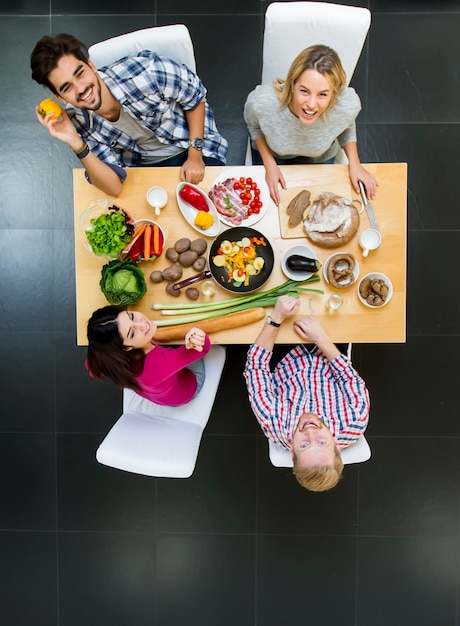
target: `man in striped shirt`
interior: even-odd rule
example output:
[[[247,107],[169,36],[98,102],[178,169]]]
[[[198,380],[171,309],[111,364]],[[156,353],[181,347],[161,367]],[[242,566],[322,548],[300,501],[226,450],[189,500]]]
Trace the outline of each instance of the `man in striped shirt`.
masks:
[[[346,357],[342,355],[314,317],[304,317],[293,321],[294,328],[304,342],[315,344],[315,348],[310,352],[305,345],[299,345],[291,350],[278,364],[272,372],[269,367],[278,328],[289,317],[295,314],[301,304],[299,299],[288,296],[280,296],[270,317],[254,343],[249,349],[244,374],[252,408],[265,435],[278,444],[292,452],[294,464],[294,474],[301,485],[312,491],[324,491],[336,486],[344,469],[339,450],[353,443],[366,429],[369,413],[369,395],[364,382]]]

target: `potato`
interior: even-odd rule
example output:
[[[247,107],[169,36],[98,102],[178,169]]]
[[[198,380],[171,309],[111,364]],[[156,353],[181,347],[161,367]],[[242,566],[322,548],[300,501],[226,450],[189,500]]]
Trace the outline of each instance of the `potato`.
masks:
[[[190,287],[186,289],[185,293],[188,298],[192,300],[197,300],[199,296],[199,290],[195,288],[191,287]]]
[[[174,249],[180,254],[189,250],[190,248],[191,243],[190,239],[186,238],[182,238],[178,240],[177,240],[174,245]]]
[[[162,271],[162,275],[163,279],[172,282],[176,282],[182,277],[183,271],[182,267],[178,264],[174,264],[167,268]]]
[[[179,297],[181,292],[180,289],[173,289],[173,287],[174,283],[170,282],[166,285],[166,293],[167,293],[172,296],[177,297]]]
[[[195,261],[192,266],[195,271],[200,272],[204,270],[206,266],[206,262],[207,262],[205,257],[199,256]]]
[[[179,253],[173,247],[169,247],[166,251],[165,255],[167,259],[173,263],[177,262],[179,257]]]
[[[198,238],[193,241],[192,241],[190,245],[190,249],[196,252],[197,252],[198,256],[203,255],[207,248],[207,241],[202,238]]]
[[[164,278],[163,277],[162,272],[158,270],[151,272],[150,277],[150,281],[153,283],[158,283],[162,282]]]
[[[197,260],[198,256],[196,252],[192,250],[188,250],[184,252],[182,252],[179,256],[179,263],[184,267],[188,267],[192,266],[195,261]]]

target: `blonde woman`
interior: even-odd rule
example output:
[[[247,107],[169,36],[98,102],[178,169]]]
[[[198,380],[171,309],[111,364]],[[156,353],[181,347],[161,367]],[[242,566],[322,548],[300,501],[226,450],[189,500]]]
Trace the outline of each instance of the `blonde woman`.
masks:
[[[355,121],[361,109],[360,100],[354,89],[346,87],[346,76],[337,53],[327,46],[315,45],[302,51],[292,63],[285,80],[277,79],[270,85],[259,85],[249,95],[245,104],[244,115],[252,141],[253,164],[264,164],[270,194],[276,205],[280,202],[279,187],[287,188],[279,165],[305,163],[333,163],[338,151],[343,148],[348,158],[350,179],[355,190],[359,193],[358,180],[362,181],[370,198],[375,198],[377,181],[360,163],[357,146]]]

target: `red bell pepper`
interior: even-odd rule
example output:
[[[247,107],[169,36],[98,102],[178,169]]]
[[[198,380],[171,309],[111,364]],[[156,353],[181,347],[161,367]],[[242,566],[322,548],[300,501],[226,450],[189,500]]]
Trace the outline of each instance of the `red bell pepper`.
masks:
[[[127,256],[136,262],[137,262],[141,260],[143,252],[143,243],[144,245],[143,233],[141,236],[137,238],[130,250]]]
[[[204,196],[194,188],[187,184],[186,184],[180,189],[179,193],[180,197],[194,208],[200,210],[207,212],[209,211],[209,207],[207,202]]]

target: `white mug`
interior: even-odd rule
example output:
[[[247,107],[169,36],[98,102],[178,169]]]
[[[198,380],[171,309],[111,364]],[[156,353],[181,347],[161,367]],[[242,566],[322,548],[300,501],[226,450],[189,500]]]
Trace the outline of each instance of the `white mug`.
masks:
[[[153,207],[155,211],[155,215],[159,215],[162,208],[167,204],[168,198],[167,192],[164,188],[157,186],[150,188],[147,193],[147,202]]]
[[[381,235],[379,231],[371,228],[372,229],[367,229],[362,232],[359,238],[359,243],[363,251],[363,256],[367,258],[369,251],[374,250],[380,247],[381,243]]]

